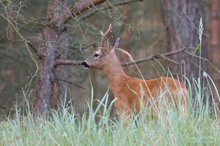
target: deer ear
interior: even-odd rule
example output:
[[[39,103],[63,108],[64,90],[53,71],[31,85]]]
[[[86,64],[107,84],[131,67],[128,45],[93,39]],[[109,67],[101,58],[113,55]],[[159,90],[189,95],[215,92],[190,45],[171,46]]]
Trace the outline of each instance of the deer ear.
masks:
[[[115,38],[114,34],[110,34],[108,37],[108,41],[107,39],[110,49],[111,48],[115,45]]]
[[[103,52],[108,52],[112,50],[113,47],[114,49],[115,41],[115,36],[113,34],[109,34],[106,39],[105,42],[104,46],[106,46],[102,48]]]
[[[120,38],[117,38],[114,45],[112,49],[115,50],[117,47],[118,49],[118,47],[120,43]]]

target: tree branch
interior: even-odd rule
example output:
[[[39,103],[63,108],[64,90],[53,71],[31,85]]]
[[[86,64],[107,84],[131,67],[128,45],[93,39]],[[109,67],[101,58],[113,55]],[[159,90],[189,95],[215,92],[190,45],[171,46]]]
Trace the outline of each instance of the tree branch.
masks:
[[[80,18],[78,18],[80,19],[76,21],[86,20],[85,19],[90,17],[101,11],[105,10],[110,9],[114,6],[118,6],[125,5],[131,3],[143,1],[144,0],[126,0],[124,1],[119,1],[110,5],[111,4],[101,7],[100,9],[96,9],[89,12]]]
[[[26,42],[33,50],[36,54],[40,60],[44,57],[43,54],[40,53],[31,43],[32,42],[27,41]]]
[[[81,65],[83,61],[73,60],[67,60],[57,59],[55,62],[54,66],[57,67],[55,66],[62,65],[70,65],[74,66]]]
[[[76,51],[71,52],[69,56],[73,55],[87,49],[92,49],[97,48],[97,43],[92,43],[90,44],[85,46],[79,47],[81,48],[73,47],[75,51],[76,49]]]
[[[193,49],[191,48],[183,48],[175,51],[169,52],[162,54],[158,54],[147,57],[140,59],[132,61],[128,61],[128,62],[121,63],[122,66],[126,66],[134,64],[142,63],[147,61],[156,59],[161,58],[167,58],[164,56],[169,56],[180,53],[188,49]],[[58,59],[60,60],[56,60],[55,64],[55,68],[58,65],[70,65],[74,66],[81,65],[81,63],[84,61],[80,60],[64,60]]]
[[[158,54],[151,56],[136,60],[123,63],[122,62],[122,66],[126,66],[134,64],[142,63],[147,61],[156,59],[160,58],[164,58],[164,56],[169,56],[180,53],[186,50],[187,49],[191,49],[189,48],[183,48],[178,50],[170,52],[169,52],[162,54]]]
[[[71,81],[70,81],[63,79],[54,79],[57,81],[61,81],[65,82],[69,84],[72,84],[82,89],[86,89],[85,88]]]
[[[74,6],[72,7],[71,8],[71,12],[72,12],[70,16],[66,16],[68,17],[64,19],[64,24],[68,23],[71,19],[79,15],[89,9],[93,7],[101,4],[107,1],[105,0],[83,0],[85,1],[76,2]],[[104,6],[101,8],[100,9],[96,9],[88,13],[82,17],[81,17],[79,21],[82,20],[86,19],[86,18],[90,17],[98,12],[102,10],[110,9],[114,6],[126,5],[127,4],[135,2],[144,1],[142,0],[124,0],[126,1],[121,1],[117,2]]]
[[[68,23],[71,19],[82,13],[88,9],[92,7],[100,4],[105,2],[107,0],[83,0],[85,1],[80,1],[75,3],[73,7],[71,7],[71,15],[64,19],[64,24]]]
[[[0,52],[0,57],[6,57],[16,62],[17,63],[19,63],[25,66],[31,67],[31,65],[24,61],[20,60],[16,57],[8,55],[10,53],[6,53]]]
[[[193,56],[194,57],[202,60],[208,62],[211,66],[211,67],[215,68],[213,69],[215,70],[219,73],[220,73],[220,69],[217,68],[214,64],[209,61],[209,59],[196,55],[191,53],[187,51],[183,51],[189,55]]]

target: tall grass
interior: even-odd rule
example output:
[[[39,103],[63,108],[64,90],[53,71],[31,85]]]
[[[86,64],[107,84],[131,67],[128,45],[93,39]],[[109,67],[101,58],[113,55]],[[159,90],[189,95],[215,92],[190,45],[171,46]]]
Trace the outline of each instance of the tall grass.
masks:
[[[124,126],[123,119],[115,120],[110,117],[110,109],[113,103],[109,106],[107,106],[108,96],[108,91],[101,100],[97,109],[93,110],[92,106],[92,102],[88,104],[89,108],[89,112],[81,117],[80,118],[74,115],[74,111],[67,108],[64,108],[59,111],[51,111],[49,115],[41,118],[33,118],[29,111],[26,116],[21,116],[18,109],[14,118],[9,118],[0,123],[0,145],[11,146],[17,145],[22,146],[41,145],[39,146],[50,145],[59,145],[64,146],[75,145],[73,146],[102,145],[108,146],[117,145],[124,145],[128,146],[141,145],[171,146],[192,145],[210,145],[214,146],[220,145],[220,120],[217,115],[216,117],[211,116],[210,104],[202,104],[201,99],[203,93],[196,93],[197,97],[195,101],[190,103],[188,116],[186,117],[177,112],[173,112],[169,113],[169,121],[165,118],[155,119],[157,118],[145,118],[147,113],[148,112],[142,112],[140,120],[134,117],[130,124]],[[198,88],[196,80],[195,83],[189,88]],[[98,111],[102,106],[104,110],[102,114],[99,114]],[[99,116],[99,122],[96,121],[96,116]],[[93,98],[93,93],[90,97]]]

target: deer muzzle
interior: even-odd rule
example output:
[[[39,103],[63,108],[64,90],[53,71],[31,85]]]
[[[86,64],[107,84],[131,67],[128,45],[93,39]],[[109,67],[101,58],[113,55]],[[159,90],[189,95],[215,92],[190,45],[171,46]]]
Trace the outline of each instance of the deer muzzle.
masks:
[[[88,68],[89,66],[86,62],[82,62],[82,66]]]

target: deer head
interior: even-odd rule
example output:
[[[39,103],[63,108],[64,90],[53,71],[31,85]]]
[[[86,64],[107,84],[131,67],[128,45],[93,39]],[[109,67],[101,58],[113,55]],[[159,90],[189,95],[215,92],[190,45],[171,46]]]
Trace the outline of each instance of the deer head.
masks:
[[[104,33],[101,30],[100,33],[102,37],[101,42],[99,46],[96,51],[85,60],[82,64],[85,67],[100,69],[102,69],[104,65],[105,65],[112,62],[110,61],[116,56],[115,53],[115,48],[117,48],[119,44],[120,38],[118,38],[115,42],[115,38],[112,32],[112,27],[110,23],[108,30]]]

